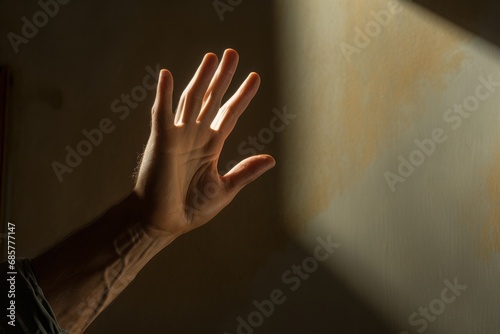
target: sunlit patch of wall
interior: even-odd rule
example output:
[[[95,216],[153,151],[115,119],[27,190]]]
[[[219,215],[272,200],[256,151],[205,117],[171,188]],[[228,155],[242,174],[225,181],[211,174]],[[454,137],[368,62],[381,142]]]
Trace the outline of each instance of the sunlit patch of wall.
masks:
[[[357,46],[355,38],[378,22],[375,14],[391,8],[391,1],[334,0],[290,1],[278,0],[276,16],[278,30],[281,98],[297,118],[283,136],[285,158],[279,162],[283,169],[283,213],[291,233],[306,244],[317,234],[330,235],[342,245],[342,253],[329,262],[330,268],[344,279],[370,304],[402,330],[416,332],[407,319],[413,312],[433,301],[442,289],[443,281],[456,279],[470,288],[452,305],[447,306],[446,315],[426,327],[426,333],[471,333],[480,326],[486,332],[500,325],[494,316],[479,316],[485,304],[497,313],[499,293],[493,280],[500,275],[498,259],[498,174],[498,148],[500,88],[495,86],[475,110],[455,123],[449,117],[459,115],[449,110],[473,97],[486,79],[500,82],[500,54],[499,49],[435,14],[406,1],[397,2],[400,6],[368,41]],[[383,174],[388,171],[398,174],[399,156],[406,158],[419,147],[414,142],[431,138],[435,129],[440,129],[444,138],[414,171],[392,190]]]

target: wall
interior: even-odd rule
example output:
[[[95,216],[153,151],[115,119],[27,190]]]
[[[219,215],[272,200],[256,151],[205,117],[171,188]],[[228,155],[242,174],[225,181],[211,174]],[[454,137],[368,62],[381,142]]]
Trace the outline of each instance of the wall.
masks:
[[[30,20],[41,8],[36,2],[0,2],[0,61],[12,69],[14,82],[9,129],[10,209],[1,214],[17,226],[17,256],[33,256],[100,213],[131,190],[131,174],[148,135],[152,91],[122,120],[110,104],[122,94],[129,94],[157,64],[174,72],[177,99],[206,51],[219,53],[229,46],[241,52],[240,68],[229,91],[233,91],[250,70],[259,72],[263,80],[260,91],[227,143],[221,158],[221,171],[229,161],[242,158],[237,145],[269,126],[276,110],[289,113],[289,122],[263,150],[276,156],[278,167],[246,190],[210,224],[177,240],[155,259],[86,332],[91,333],[236,333],[240,319],[250,323],[259,303],[281,290],[281,302],[248,332],[261,333],[383,333],[416,332],[407,317],[441,296],[441,291],[455,279],[468,287],[427,327],[426,333],[488,333],[498,331],[499,269],[499,140],[498,91],[490,96],[454,131],[442,114],[475,92],[481,75],[500,79],[497,48],[422,8],[406,3],[379,34],[347,59],[340,48],[343,43],[354,45],[355,29],[373,21],[370,12],[388,8],[383,0],[233,1],[222,22],[211,1],[164,2],[151,0],[104,3],[98,1],[68,2],[16,52],[6,36],[10,31],[20,35],[25,15]],[[104,117],[111,119],[116,128],[60,183],[50,164],[65,159],[67,145],[75,147],[84,137],[81,131],[96,128]],[[402,183],[397,183],[393,193],[383,175],[387,170],[397,174],[399,154],[407,158],[417,147],[413,140],[429,138],[435,128],[442,128],[448,138]],[[315,254],[324,259],[315,267]],[[310,270],[298,275],[297,266]]]
[[[281,80],[284,84],[281,95],[298,119],[285,135],[284,172],[282,176],[285,220],[291,233],[312,249],[315,235],[329,235],[341,245],[337,256],[326,263],[329,269],[341,278],[396,329],[413,333],[495,333],[500,329],[499,313],[500,235],[499,159],[500,155],[500,54],[497,46],[486,41],[428,10],[410,2],[312,0],[314,1],[277,1],[280,53],[283,61]],[[472,12],[480,12],[474,20],[488,24],[488,1],[480,1]],[[441,292],[447,287],[447,282],[460,284],[456,298]]]

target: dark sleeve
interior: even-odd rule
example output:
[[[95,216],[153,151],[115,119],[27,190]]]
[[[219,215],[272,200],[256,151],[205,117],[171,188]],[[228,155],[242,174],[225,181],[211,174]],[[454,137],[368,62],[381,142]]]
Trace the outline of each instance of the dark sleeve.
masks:
[[[54,314],[37,281],[31,266],[31,259],[25,258],[15,260],[15,268],[11,268],[6,261],[0,264],[1,271],[5,278],[2,281],[2,308],[7,314],[1,316],[8,319],[6,322],[2,321],[5,333],[11,333],[56,334],[67,334],[67,332],[61,329],[56,320]],[[12,300],[15,300],[15,311],[12,311]],[[15,314],[15,320],[14,320],[13,313]]]

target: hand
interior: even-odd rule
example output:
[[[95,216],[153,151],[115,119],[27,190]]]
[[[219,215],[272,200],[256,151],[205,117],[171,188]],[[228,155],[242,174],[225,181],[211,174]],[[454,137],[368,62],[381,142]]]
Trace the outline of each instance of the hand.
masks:
[[[260,85],[260,77],[255,73],[251,73],[232,97],[221,108],[221,101],[229,86],[236,69],[239,57],[236,51],[227,49],[219,66],[217,56],[212,53],[206,54],[196,73],[182,95],[174,118],[172,107],[173,78],[168,70],[161,70],[157,91],[157,95],[152,110],[152,130],[139,169],[134,193],[144,202],[147,214],[145,229],[153,237],[176,237],[206,223],[228,205],[239,191],[275,165],[275,161],[270,155],[259,155],[246,158],[223,176],[219,175],[217,167],[219,157],[225,141],[233,129],[238,119],[254,97]]]

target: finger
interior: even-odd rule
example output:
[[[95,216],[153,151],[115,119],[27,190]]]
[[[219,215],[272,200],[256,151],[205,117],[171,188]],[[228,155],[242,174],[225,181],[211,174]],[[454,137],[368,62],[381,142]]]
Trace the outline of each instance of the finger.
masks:
[[[254,181],[271,168],[275,166],[276,162],[272,156],[268,155],[257,155],[245,159],[238,164],[225,175],[222,178],[226,186],[226,191],[228,194],[235,195],[248,184]]]
[[[155,100],[152,110],[152,122],[154,130],[160,130],[164,128],[164,126],[173,125],[172,103],[173,83],[173,77],[171,73],[167,70],[164,69],[160,71]]]
[[[224,53],[222,60],[214,76],[211,81],[207,91],[203,99],[203,106],[197,120],[205,123],[209,125],[211,124],[219,109],[221,104],[221,101],[231,82],[237,67],[239,59],[238,53],[232,49],[227,49]]]
[[[238,90],[225,104],[220,110],[213,122],[211,126],[214,130],[218,131],[220,135],[220,139],[223,141],[227,138],[234,128],[239,118],[248,106],[257,92],[260,85],[260,78],[258,74],[254,72],[252,72],[243,83]]]
[[[199,114],[204,96],[217,68],[218,59],[216,55],[212,53],[206,54],[197,71],[183,93],[184,101],[179,117],[180,123],[184,123],[195,122]]]

